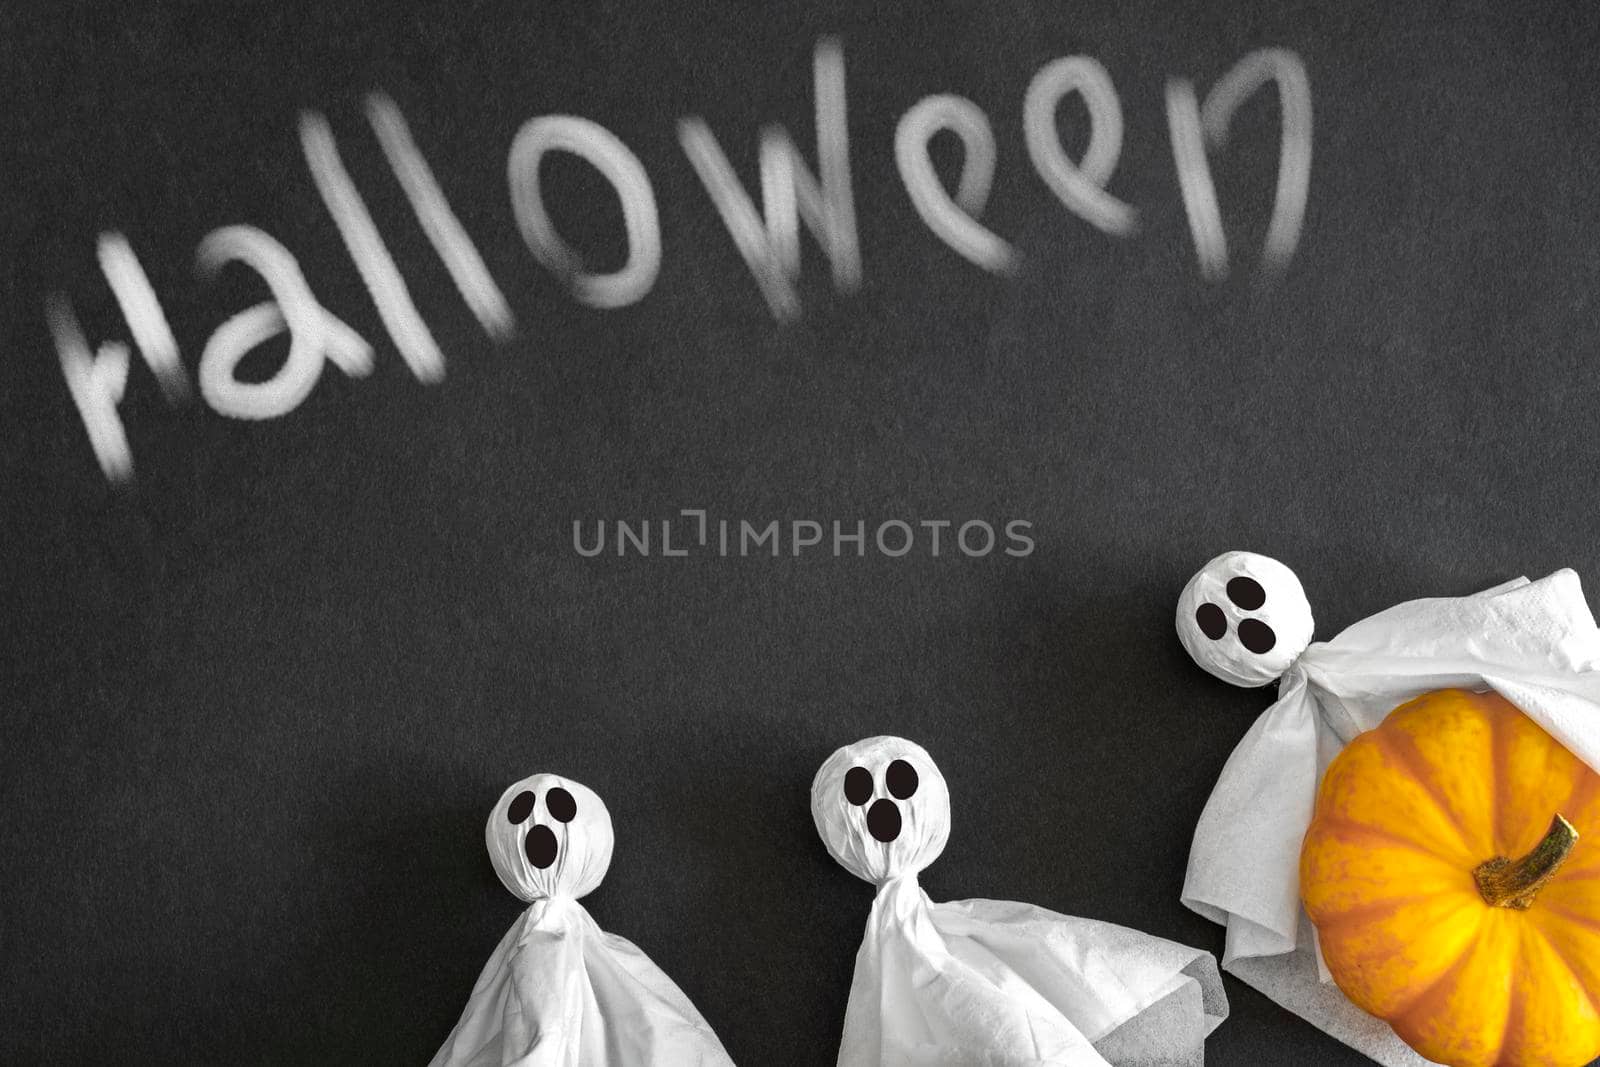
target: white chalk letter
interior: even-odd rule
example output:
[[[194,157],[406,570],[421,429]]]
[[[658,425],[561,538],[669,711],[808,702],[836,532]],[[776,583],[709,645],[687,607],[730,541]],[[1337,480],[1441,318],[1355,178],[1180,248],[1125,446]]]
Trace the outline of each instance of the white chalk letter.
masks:
[[[970,100],[955,95],[935,95],[922,99],[902,116],[895,133],[896,164],[913,205],[925,224],[941,239],[968,260],[985,269],[1001,274],[1014,268],[1017,257],[1009,244],[976,221],[987,203],[998,158],[993,132],[982,110]],[[945,129],[958,135],[965,150],[954,200],[941,183],[927,150],[931,139]]]
[[[1024,101],[1024,132],[1030,158],[1042,179],[1068,208],[1104,232],[1124,237],[1136,231],[1136,212],[1132,207],[1105,191],[1120,156],[1123,134],[1123,119],[1119,100],[1108,72],[1098,61],[1084,55],[1057,59],[1040,69],[1030,83]],[[1074,165],[1060,142],[1056,124],[1056,111],[1061,100],[1070,92],[1080,92],[1090,116],[1090,140],[1082,162]]]
[[[578,300],[595,307],[616,308],[632,304],[646,296],[657,278],[661,260],[661,238],[656,203],[649,178],[638,158],[610,131],[591,121],[577,116],[555,115],[531,119],[520,128],[511,148],[508,163],[508,179],[513,210],[526,243],[540,263],[566,280]],[[615,188],[621,204],[628,243],[628,260],[621,269],[607,274],[585,273],[580,258],[560,236],[546,211],[541,192],[539,168],[544,153],[554,150],[565,151],[580,156],[596,168]]]
[[[1206,150],[1226,145],[1231,119],[1240,105],[1269,82],[1277,82],[1282,126],[1278,181],[1263,256],[1263,269],[1270,278],[1286,270],[1298,244],[1308,196],[1312,148],[1312,109],[1308,74],[1300,58],[1290,50],[1271,48],[1245,55],[1213,88],[1201,108],[1192,83],[1183,79],[1170,79],[1166,91],[1169,126],[1178,179],[1203,276],[1211,282],[1226,277],[1229,269],[1227,247]]]
[[[196,254],[202,275],[214,275],[228,262],[239,261],[257,271],[271,290],[274,300],[257,304],[231,317],[215,330],[203,350],[199,370],[200,391],[208,403],[221,414],[242,419],[264,419],[288,414],[306,398],[318,379],[325,361],[333,362],[351,377],[366,376],[372,369],[372,349],[360,336],[321,306],[308,287],[295,260],[281,244],[264,232],[251,226],[230,226],[213,231],[203,240]],[[234,369],[250,350],[288,329],[291,347],[283,365],[271,379],[258,383],[239,382]]]
[[[46,301],[46,315],[69,390],[88,434],[92,448],[106,478],[113,482],[124,482],[132,478],[132,458],[124,427],[117,410],[127,384],[130,353],[126,344],[112,341],[101,345],[97,353],[92,354],[69,302],[64,295],[57,294]]]
[[[316,186],[395,346],[418,379],[428,384],[440,381],[444,374],[444,357],[411,299],[406,284],[340,158],[333,134],[324,116],[309,111],[301,115],[300,132],[303,151]]]
[[[849,161],[846,92],[842,49],[836,38],[819,40],[814,53],[816,132],[820,180],[807,169],[798,149],[783,128],[772,125],[762,130],[760,145],[761,186],[765,219],[760,216],[705,120],[695,116],[679,123],[680,142],[777,320],[792,320],[800,312],[795,283],[800,271],[799,227],[802,220],[828,256],[836,289],[848,293],[860,287],[861,266]]]
[[[90,438],[91,445],[106,477],[115,483],[132,478],[131,453],[117,408],[125,393],[131,352],[124,342],[106,342],[92,353],[68,299],[58,293],[46,302],[46,316],[70,392]],[[96,246],[99,263],[142,357],[153,372],[167,401],[174,404],[187,400],[190,388],[170,326],[153,288],[126,238],[118,232],[101,233]]]
[[[367,96],[366,112],[384,153],[427,236],[449,272],[461,296],[490,337],[500,342],[509,339],[515,330],[515,322],[505,298],[446,199],[428,163],[418,149],[404,117],[392,99],[380,92]]]
[[[170,404],[188,399],[190,388],[187,376],[180,362],[178,346],[152,286],[126,238],[120,233],[108,232],[100,235],[97,248],[99,263],[132,334],[136,346],[156,377],[164,395]]]

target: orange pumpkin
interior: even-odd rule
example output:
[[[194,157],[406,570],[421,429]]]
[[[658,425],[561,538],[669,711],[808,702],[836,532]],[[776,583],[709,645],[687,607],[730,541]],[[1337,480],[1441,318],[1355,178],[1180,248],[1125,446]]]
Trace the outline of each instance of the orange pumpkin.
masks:
[[[1378,728],[1359,736],[1331,763],[1322,784],[1301,856],[1301,894],[1333,978],[1353,1003],[1388,1022],[1402,1039],[1427,1058],[1459,1067],[1498,1065],[1578,1067],[1600,1055],[1600,777],[1498,694],[1445,690],[1424,695],[1396,709]]]

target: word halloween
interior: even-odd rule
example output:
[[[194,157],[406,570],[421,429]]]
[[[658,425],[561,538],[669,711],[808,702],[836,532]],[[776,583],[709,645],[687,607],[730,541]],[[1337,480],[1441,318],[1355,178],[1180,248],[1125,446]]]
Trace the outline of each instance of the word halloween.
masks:
[[[654,286],[663,256],[657,204],[649,177],[638,157],[609,130],[581,116],[545,115],[528,120],[512,140],[507,167],[512,213],[534,259],[565,282],[575,300],[599,309],[640,302]],[[800,231],[802,223],[826,254],[837,291],[856,291],[862,276],[850,166],[843,53],[836,39],[822,39],[814,51],[817,169],[814,174],[783,127],[766,127],[759,139],[760,208],[742,183],[708,124],[697,116],[679,121],[680,144],[776,320],[799,316]],[[317,301],[289,250],[257,227],[232,224],[209,233],[198,245],[199,272],[209,278],[233,262],[259,273],[273,297],[228,317],[208,338],[198,365],[198,390],[215,412],[239,419],[273,419],[291,412],[310,394],[328,362],[353,378],[373,369],[372,345]],[[1212,282],[1228,275],[1229,257],[1207,152],[1226,143],[1230,121],[1242,103],[1271,82],[1278,87],[1282,128],[1278,180],[1263,256],[1264,273],[1281,273],[1294,255],[1306,206],[1311,156],[1311,100],[1305,67],[1292,52],[1268,48],[1243,57],[1200,102],[1189,80],[1169,79],[1165,107],[1176,170],[1202,277]],[[1028,155],[1037,174],[1068,210],[1115,238],[1137,232],[1138,212],[1106,190],[1121,153],[1124,119],[1107,69],[1089,56],[1054,59],[1039,70],[1026,91],[1022,116]],[[925,97],[902,115],[895,134],[895,164],[914,209],[933,234],[974,265],[997,274],[1016,270],[1019,258],[1010,243],[981,224],[997,162],[995,135],[983,110],[965,97],[944,94]],[[308,112],[300,118],[300,141],[311,177],[396,349],[420,382],[436,383],[444,376],[445,358],[411,299],[405,282],[342,160],[325,117]],[[470,311],[493,340],[505,340],[516,330],[508,303],[444,196],[397,106],[383,94],[367,99],[369,123],[408,202]],[[132,456],[119,410],[129,376],[130,346],[111,340],[92,351],[67,297],[58,293],[47,300],[47,316],[65,378],[103,473],[114,483],[132,478]],[[620,269],[598,274],[561,238],[541,195],[540,164],[548,152],[566,152],[587,162],[613,187],[621,203],[628,255]],[[98,260],[136,346],[170,404],[186,400],[191,388],[164,311],[134,251],[121,233],[107,232],[98,241]],[[1071,93],[1083,99],[1091,130],[1082,161],[1073,162],[1059,139],[1056,111]],[[287,332],[288,352],[277,372],[265,381],[240,381],[235,372],[249,352]],[[940,181],[929,154],[930,141],[940,132],[952,132],[964,146],[955,192]]]

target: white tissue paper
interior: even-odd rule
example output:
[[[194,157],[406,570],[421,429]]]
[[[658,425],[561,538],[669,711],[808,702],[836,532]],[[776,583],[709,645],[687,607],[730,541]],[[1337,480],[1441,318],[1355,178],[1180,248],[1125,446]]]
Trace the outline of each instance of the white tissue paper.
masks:
[[[1536,582],[1521,577],[1473,596],[1424,599],[1403,603],[1345,629],[1329,641],[1312,643],[1312,614],[1298,579],[1282,563],[1251,553],[1231,552],[1213,559],[1180,595],[1176,621],[1180,640],[1201,668],[1238,686],[1260,686],[1279,679],[1279,698],[1251,727],[1224,767],[1196,828],[1182,902],[1227,928],[1223,967],[1274,1000],[1387,1067],[1427,1064],[1382,1022],[1353,1006],[1331,980],[1316,947],[1314,930],[1302,914],[1298,878],[1300,852],[1324,770],[1354,736],[1375,727],[1398,705],[1429,691],[1451,688],[1499,692],[1587,764],[1600,771],[1600,635],[1574,572],[1564,569]]]
[[[823,764],[813,781],[811,807],[818,831],[830,854],[850,872],[879,886],[854,971],[838,1062],[849,1067],[886,1064],[1009,1067],[1049,1064],[1070,1067],[1197,1065],[1203,1063],[1205,1038],[1226,1016],[1227,1006],[1215,960],[1209,954],[1112,924],[1070,917],[1025,904],[981,899],[934,904],[920,888],[916,875],[942,853],[951,827],[947,782],[924,749],[904,739],[877,736],[840,749]]]
[[[611,861],[614,839],[610,815],[598,795],[575,781],[549,774],[536,774],[508,788],[490,814],[484,834],[494,869],[507,889],[530,905],[501,941],[481,973],[459,1022],[431,1062],[431,1067],[629,1067],[660,1064],[732,1066],[715,1034],[685,995],[642,951],[625,939],[602,931],[578,899],[601,884]]]

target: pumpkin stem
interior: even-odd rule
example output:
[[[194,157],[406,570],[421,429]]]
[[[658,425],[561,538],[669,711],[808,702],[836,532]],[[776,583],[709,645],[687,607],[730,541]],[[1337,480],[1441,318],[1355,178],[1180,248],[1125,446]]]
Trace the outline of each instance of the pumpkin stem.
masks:
[[[1538,892],[1557,872],[1575,846],[1579,837],[1577,830],[1561,815],[1557,814],[1543,839],[1526,855],[1515,861],[1498,856],[1478,866],[1473,873],[1480,894],[1490,906],[1525,910],[1531,906]]]

